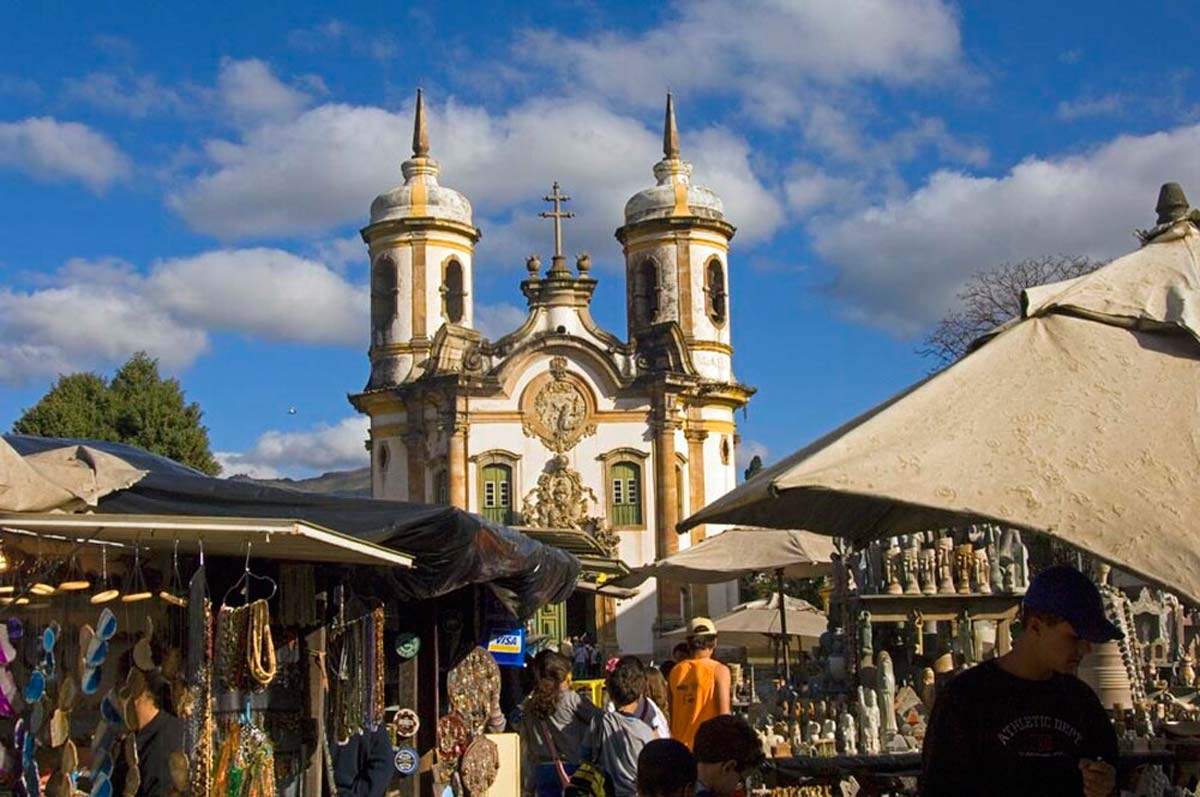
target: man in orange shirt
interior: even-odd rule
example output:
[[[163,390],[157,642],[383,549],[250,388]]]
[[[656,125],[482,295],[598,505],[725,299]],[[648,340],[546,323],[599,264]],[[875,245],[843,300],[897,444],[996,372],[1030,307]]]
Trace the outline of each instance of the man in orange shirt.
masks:
[[[696,733],[700,725],[712,717],[731,713],[730,671],[726,666],[713,658],[717,638],[715,626],[709,618],[697,617],[689,622],[688,633],[689,658],[676,664],[671,670],[669,680],[671,703],[670,725],[672,737],[692,748]]]

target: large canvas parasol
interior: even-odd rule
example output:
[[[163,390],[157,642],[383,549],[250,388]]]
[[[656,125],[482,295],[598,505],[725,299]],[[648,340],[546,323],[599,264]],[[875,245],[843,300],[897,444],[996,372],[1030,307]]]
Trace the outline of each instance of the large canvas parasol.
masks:
[[[802,599],[788,596],[781,607],[780,594],[776,592],[767,597],[740,604],[713,621],[721,642],[737,645],[752,645],[766,637],[788,636],[800,639],[802,645],[814,646],[827,628],[827,616],[818,609]],[[686,634],[686,627],[666,633],[666,637],[682,636]],[[786,614],[780,610],[786,606]]]
[[[1003,328],[966,357],[765,470],[679,524],[680,532],[703,522],[806,529],[859,541],[970,522],[992,522],[1048,534],[1200,603],[1200,536],[1194,526],[1200,516],[1200,225],[1200,213],[1189,208],[1178,185],[1167,184],[1160,195],[1158,225],[1142,234],[1142,248],[1082,277],[1025,291],[1023,316]]]

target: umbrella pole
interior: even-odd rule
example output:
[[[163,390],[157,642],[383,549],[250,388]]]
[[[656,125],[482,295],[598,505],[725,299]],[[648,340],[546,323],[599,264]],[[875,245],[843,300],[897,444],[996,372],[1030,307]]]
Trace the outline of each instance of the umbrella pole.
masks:
[[[789,688],[792,683],[789,650],[789,642],[786,618],[786,603],[784,593],[784,572],[782,568],[776,570],[776,582],[779,599],[780,623],[780,628],[782,636],[784,678]]]

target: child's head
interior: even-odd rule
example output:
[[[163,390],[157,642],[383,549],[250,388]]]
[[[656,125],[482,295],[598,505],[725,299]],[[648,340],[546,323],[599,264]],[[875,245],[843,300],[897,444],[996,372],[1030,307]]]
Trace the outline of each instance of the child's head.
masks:
[[[637,770],[637,797],[692,797],[697,777],[697,766],[695,758],[685,745],[675,739],[655,739],[646,743],[639,755]]]
[[[748,722],[743,718],[731,715],[721,715],[708,720],[699,726],[694,740],[693,749],[697,764],[699,780],[719,797],[733,794],[743,779],[766,759],[761,742]]]
[[[643,696],[646,686],[646,679],[644,666],[636,656],[625,656],[620,659],[607,678],[606,685],[609,697],[617,708],[623,708],[637,703]]]

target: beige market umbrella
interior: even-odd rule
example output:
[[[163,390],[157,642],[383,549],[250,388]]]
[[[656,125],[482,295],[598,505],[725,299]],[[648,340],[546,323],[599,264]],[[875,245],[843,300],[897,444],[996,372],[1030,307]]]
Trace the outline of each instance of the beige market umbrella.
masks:
[[[31,454],[24,457],[25,461],[41,474],[65,489],[88,506],[95,506],[100,498],[115,491],[128,488],[145,476],[147,472],[131,465],[119,457],[85,445],[72,445]]]
[[[818,609],[802,599],[789,596],[785,599],[786,612],[785,617],[780,615],[780,593],[772,593],[769,597],[742,603],[713,621],[721,642],[737,645],[752,645],[761,642],[764,636],[787,636],[800,638],[802,645],[814,646],[827,628],[827,616]],[[686,627],[667,632],[666,637],[687,635]],[[786,620],[786,632],[782,629]]]
[[[1001,330],[970,355],[765,470],[679,524],[680,531],[704,522],[804,528],[859,541],[983,520],[1048,534],[1200,602],[1200,468],[1200,213],[1190,210],[1177,187],[1164,186],[1158,223],[1140,249],[1086,276],[1026,292],[1024,316]]]
[[[613,582],[617,586],[628,587],[637,586],[652,576],[678,583],[721,583],[749,573],[775,573],[778,589],[782,593],[784,577],[811,577],[825,575],[831,571],[830,559],[835,550],[831,539],[807,532],[791,529],[767,529],[733,528],[711,537],[696,545],[633,571]],[[787,619],[782,606],[776,606],[782,634],[787,635]],[[784,674],[790,684],[790,661],[786,645],[784,651]]]
[[[22,457],[0,437],[0,510],[14,512],[43,512],[53,510],[71,510],[96,505],[100,498],[114,491],[127,488],[141,479],[146,474],[118,457],[86,446],[76,445],[53,449]]]
[[[675,583],[723,583],[745,574],[782,571],[781,576],[794,578],[824,576],[831,571],[830,557],[835,551],[832,539],[821,535],[790,529],[766,529],[732,528],[648,565],[638,568],[608,583],[623,587],[635,587],[652,577],[662,578]]]
[[[4,439],[0,437],[0,510],[14,512],[41,512],[59,508],[77,501],[72,493],[40,473],[14,450]]]

